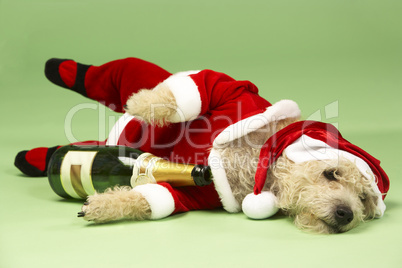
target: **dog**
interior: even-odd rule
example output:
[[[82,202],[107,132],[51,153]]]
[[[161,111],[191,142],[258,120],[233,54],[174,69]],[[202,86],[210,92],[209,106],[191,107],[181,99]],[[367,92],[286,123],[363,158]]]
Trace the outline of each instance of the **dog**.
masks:
[[[211,166],[214,182],[213,186],[174,188],[167,184],[147,184],[134,187],[116,186],[88,197],[78,215],[88,221],[100,223],[122,220],[146,220],[163,218],[172,214],[197,209],[211,209],[222,207],[232,213],[243,211],[250,218],[263,219],[274,215],[278,210],[294,219],[295,225],[301,229],[321,233],[341,233],[350,230],[363,222],[382,217],[385,210],[383,199],[389,187],[389,180],[376,159],[361,149],[345,140],[332,125],[311,121],[301,121],[298,106],[291,100],[282,100],[272,105],[258,95],[258,89],[250,81],[238,81],[224,74],[210,70],[182,72],[173,74],[151,63],[135,58],[127,58],[98,66],[84,65],[71,60],[51,59],[46,63],[45,74],[51,82],[98,101],[116,111],[125,113],[112,130],[107,141],[97,144],[133,146],[169,159],[179,155],[182,162],[205,163]],[[20,154],[18,168],[28,165],[30,160]],[[145,138],[153,141],[141,143]],[[165,148],[158,147],[162,142]]]
[[[271,167],[267,176],[265,188],[276,196],[278,208],[286,214],[294,218],[294,222],[299,229],[309,230],[319,233],[336,233],[345,232],[357,226],[359,223],[374,219],[377,214],[378,193],[373,190],[372,183],[363,176],[354,163],[346,159],[333,160],[327,161],[315,160],[302,163],[295,163],[283,155]],[[218,149],[225,162],[225,169],[231,188],[236,199],[239,203],[254,189],[254,177],[261,148],[266,141],[270,137],[277,131],[294,122],[294,120],[283,120],[233,141],[224,148]],[[89,197],[82,209],[82,214],[85,220],[101,223],[125,219],[138,220],[150,219],[151,209],[144,197],[129,187],[116,187],[103,193],[99,193]],[[161,125],[168,123],[162,113],[159,118],[145,116],[153,123]],[[175,107],[173,99],[168,98],[173,101],[168,106]]]

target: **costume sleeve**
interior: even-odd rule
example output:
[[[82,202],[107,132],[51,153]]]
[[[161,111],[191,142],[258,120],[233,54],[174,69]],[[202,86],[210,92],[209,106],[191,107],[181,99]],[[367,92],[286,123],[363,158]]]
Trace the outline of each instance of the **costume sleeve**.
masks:
[[[258,89],[254,84],[248,81],[237,81],[225,74],[209,70],[193,71],[178,73],[171,76],[162,83],[170,89],[174,96],[178,107],[177,112],[170,119],[171,122],[181,122],[193,120],[201,115],[205,115],[214,112],[234,118],[238,115],[241,117],[236,119],[237,121],[253,113],[262,112],[271,103],[258,96]]]
[[[161,183],[157,184],[146,184],[137,186],[132,190],[142,194],[149,204],[152,212],[151,219],[160,219],[176,213],[185,212],[191,210],[214,209],[222,206],[218,196],[213,186],[195,187],[183,187],[173,188],[169,183]]]

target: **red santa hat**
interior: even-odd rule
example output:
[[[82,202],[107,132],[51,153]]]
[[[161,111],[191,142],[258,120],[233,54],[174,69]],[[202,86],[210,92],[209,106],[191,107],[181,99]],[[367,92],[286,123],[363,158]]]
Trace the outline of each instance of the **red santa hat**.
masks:
[[[381,218],[385,210],[385,205],[383,201],[389,188],[389,179],[387,175],[380,166],[380,161],[375,158],[357,146],[352,144],[345,139],[333,125],[314,121],[300,121],[290,125],[275,134],[266,142],[261,150],[255,178],[255,182],[254,193],[248,195],[243,201],[242,208],[244,213],[250,218],[259,219],[267,218],[276,213],[277,209],[275,205],[275,196],[269,192],[262,191],[266,181],[267,172],[270,166],[284,153],[291,160],[297,163],[313,160],[337,159],[342,156],[355,163],[359,170],[367,179],[371,180],[373,189],[377,193],[379,197],[377,204],[376,218]]]

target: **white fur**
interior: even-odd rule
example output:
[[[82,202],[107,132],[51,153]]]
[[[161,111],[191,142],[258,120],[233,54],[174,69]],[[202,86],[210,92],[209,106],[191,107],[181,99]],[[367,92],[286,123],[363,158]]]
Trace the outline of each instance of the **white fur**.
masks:
[[[164,187],[160,185],[156,184],[146,184],[137,186],[132,190],[141,194],[148,202],[152,212],[151,215],[151,219],[160,219],[168,216],[174,211],[175,207],[174,200],[170,192]]]
[[[189,121],[194,119],[200,115],[201,111],[201,97],[199,92],[198,87],[193,80],[189,76],[189,75],[198,73],[200,71],[189,71],[187,72],[183,72],[177,73],[173,75],[168,78],[162,83],[168,86],[175,98],[177,106],[177,110],[175,114],[169,118],[169,121],[174,123],[179,122]]]
[[[220,153],[216,149],[212,149],[208,158],[208,164],[211,168],[215,188],[218,193],[221,200],[223,206],[226,211],[233,213],[241,211],[240,205],[235,198],[230,187],[222,161]]]
[[[126,126],[134,117],[135,116],[130,115],[127,113],[126,113],[122,115],[114,125],[109,134],[108,138],[106,142],[106,145],[117,145],[119,139],[121,134]]]

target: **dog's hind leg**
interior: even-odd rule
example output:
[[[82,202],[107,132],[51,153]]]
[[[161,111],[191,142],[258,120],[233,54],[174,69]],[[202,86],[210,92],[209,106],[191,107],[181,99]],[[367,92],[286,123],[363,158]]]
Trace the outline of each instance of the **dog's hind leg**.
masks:
[[[62,146],[55,146],[53,147],[40,147],[21,151],[17,154],[15,158],[14,165],[24,174],[31,177],[38,177],[47,176],[47,170],[50,159],[54,152]],[[84,145],[101,146],[107,143],[104,141],[86,141],[82,142],[71,143],[74,145]]]
[[[123,107],[131,95],[142,89],[152,89],[171,75],[171,73],[152,63],[136,58],[129,58],[112,61],[99,66],[85,65],[72,60],[62,59],[53,59],[47,61],[45,67],[45,75],[52,83],[76,92],[84,96],[97,101],[107,106],[111,109],[117,112],[124,112]]]

